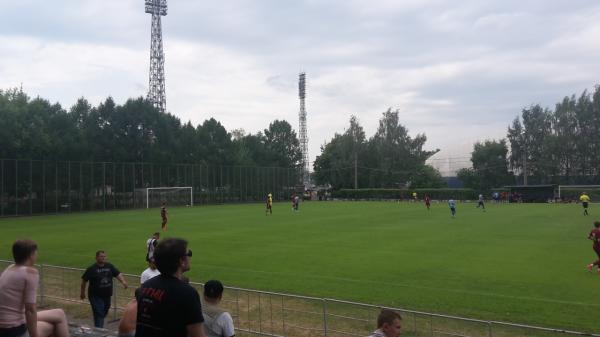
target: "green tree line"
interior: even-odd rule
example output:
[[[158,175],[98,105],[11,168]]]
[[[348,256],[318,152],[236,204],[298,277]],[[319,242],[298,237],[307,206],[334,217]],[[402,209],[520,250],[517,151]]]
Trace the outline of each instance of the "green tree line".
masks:
[[[253,134],[241,130],[227,131],[221,123],[212,117],[195,126],[190,122],[184,123],[174,115],[160,112],[143,98],[129,99],[122,105],[117,104],[110,97],[94,107],[85,98],[81,98],[68,110],[43,98],[30,98],[20,89],[0,90],[0,158],[88,161],[179,163],[193,163],[217,166],[235,165],[296,168],[300,166],[301,154],[298,139],[290,124],[283,120],[274,120],[264,131]]]
[[[523,109],[521,115],[516,117],[508,127],[506,140],[477,142],[471,155],[472,168],[459,170],[458,176],[468,187],[480,190],[487,190],[516,182],[532,184],[600,184],[600,86],[596,86],[592,92],[585,91],[580,95],[567,96],[555,104],[554,109],[545,108],[537,103]]]
[[[314,176],[318,184],[330,184],[334,189],[349,188],[398,188],[402,187],[421,188],[442,187],[446,185],[438,171],[424,162],[440,150],[429,151],[424,149],[427,138],[423,133],[412,138],[408,133],[408,129],[399,122],[399,112],[389,109],[380,117],[378,128],[374,135],[367,139],[363,128],[356,117],[351,117],[349,126],[343,134],[336,133],[332,139],[321,147],[321,153],[314,162]]]

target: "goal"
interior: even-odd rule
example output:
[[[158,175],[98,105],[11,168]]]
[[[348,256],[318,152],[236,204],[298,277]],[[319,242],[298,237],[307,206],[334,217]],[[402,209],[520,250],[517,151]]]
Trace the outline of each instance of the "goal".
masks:
[[[193,187],[152,187],[150,188],[146,188],[146,207],[148,208],[161,206],[160,205],[164,202],[171,206],[193,206]]]
[[[593,202],[596,201],[596,202],[600,201],[600,185],[558,185],[558,199],[565,201],[579,201],[579,198],[582,192],[586,192]]]

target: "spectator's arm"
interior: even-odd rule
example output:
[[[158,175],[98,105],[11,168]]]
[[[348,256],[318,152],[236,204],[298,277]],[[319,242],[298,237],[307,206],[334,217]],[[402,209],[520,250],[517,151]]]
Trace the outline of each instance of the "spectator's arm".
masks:
[[[122,273],[119,273],[117,276],[118,281],[122,284],[125,289],[129,288],[128,287],[128,285],[125,279],[124,278]]]
[[[85,299],[85,293],[87,281],[84,279],[82,279],[81,286],[80,295],[80,299],[83,300]]]
[[[36,304],[34,303],[25,303],[25,316],[27,329],[30,337],[38,337],[37,328],[37,313]]]
[[[204,333],[204,329],[203,328],[202,323],[194,323],[196,324],[191,324],[186,326],[187,333],[188,337],[206,337]]]

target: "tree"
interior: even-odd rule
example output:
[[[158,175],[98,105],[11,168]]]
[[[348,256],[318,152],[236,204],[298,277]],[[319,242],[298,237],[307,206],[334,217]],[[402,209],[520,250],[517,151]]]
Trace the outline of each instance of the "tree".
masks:
[[[466,187],[485,192],[490,191],[492,188],[505,186],[513,182],[512,175],[508,170],[508,161],[507,157],[508,151],[507,145],[505,140],[496,141],[485,140],[487,141],[475,143],[473,151],[471,155],[472,169],[460,169],[458,173],[458,178],[462,180]]]
[[[315,178],[319,184],[331,184],[335,189],[342,188],[354,188],[356,177],[358,187],[399,187],[408,184],[421,187],[444,186],[438,171],[425,165],[425,161],[437,151],[427,151],[423,150],[426,139],[425,135],[418,135],[414,138],[410,137],[406,128],[399,123],[398,111],[387,110],[382,117],[376,134],[366,142],[365,134],[356,117],[351,117],[349,128],[342,134],[335,134],[332,140],[321,147],[321,153],[314,162]]]
[[[376,133],[368,142],[369,162],[375,165],[376,170],[371,170],[370,181],[370,185],[374,187],[398,187],[403,185],[410,181],[410,178],[424,166],[426,160],[440,150],[429,151],[423,150],[427,137],[423,134],[419,134],[414,138],[410,137],[407,130],[399,121],[399,110],[393,111],[389,108],[382,116],[379,122],[379,126]]]
[[[217,166],[234,165],[253,165],[297,168],[301,157],[298,138],[288,122],[276,120],[262,133],[246,135],[243,130],[234,131],[233,137],[220,122],[211,117],[195,128],[190,121],[184,123],[172,114],[159,112],[148,100],[141,97],[127,100],[123,105],[118,104],[110,97],[94,107],[85,98],[81,98],[67,111],[58,104],[53,104],[42,98],[31,99],[19,89],[13,89],[0,92],[0,158],[49,159],[63,161],[99,161],[175,163],[200,163]]]
[[[556,166],[553,161],[553,154],[551,150],[553,142],[552,125],[552,120],[550,111],[538,105],[534,105],[522,110],[522,124],[517,117],[509,129],[507,136],[511,145],[511,156],[510,161],[514,169],[518,169],[523,172],[527,169],[527,176],[533,176],[538,182],[543,183],[548,182],[549,177],[556,173]]]
[[[231,165],[233,164],[233,144],[230,135],[220,122],[216,121],[214,118],[210,118],[197,128],[199,149],[199,154],[198,156],[205,164],[218,166]]]
[[[335,134],[332,140],[321,147],[321,155],[318,155],[313,166],[314,170],[314,176],[318,184],[330,184],[334,189],[345,188],[354,188],[356,183],[359,187],[364,187],[368,186],[368,171],[362,167],[367,165],[367,144],[364,130],[359,121],[355,116],[351,116],[348,127],[343,134]]]
[[[429,165],[423,165],[420,169],[411,176],[410,181],[410,188],[440,188],[447,187],[447,183],[442,177],[439,171],[433,167]]]
[[[298,167],[301,165],[302,155],[298,138],[289,123],[283,120],[276,120],[269,124],[269,128],[264,130],[265,147],[268,152],[269,164],[266,166],[283,167]]]
[[[240,134],[239,132],[236,136],[234,131],[234,138],[233,142],[235,162],[239,165],[246,166],[268,166],[269,160],[268,152],[265,146],[266,140],[263,134],[259,132],[256,134]]]

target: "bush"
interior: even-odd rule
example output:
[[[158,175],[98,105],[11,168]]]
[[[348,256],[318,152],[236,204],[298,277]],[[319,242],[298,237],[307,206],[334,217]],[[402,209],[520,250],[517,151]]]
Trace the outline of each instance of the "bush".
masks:
[[[476,200],[478,195],[473,189],[455,188],[440,188],[438,189],[342,189],[332,192],[332,197],[342,199],[357,199],[380,200],[391,199],[389,200],[407,199],[411,199],[413,191],[417,193],[419,199],[423,199],[425,195],[429,195],[431,199],[444,200],[451,198],[451,197],[458,200]]]

